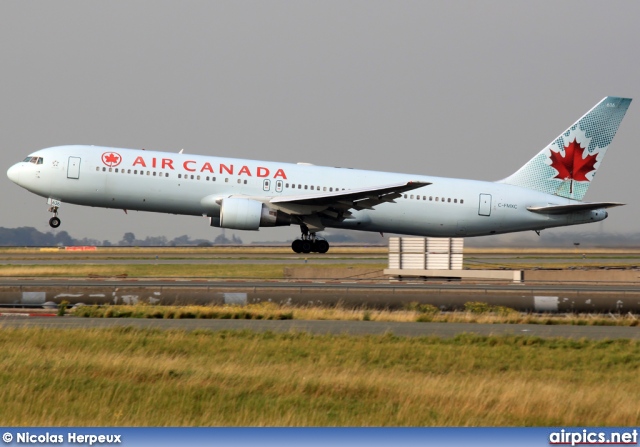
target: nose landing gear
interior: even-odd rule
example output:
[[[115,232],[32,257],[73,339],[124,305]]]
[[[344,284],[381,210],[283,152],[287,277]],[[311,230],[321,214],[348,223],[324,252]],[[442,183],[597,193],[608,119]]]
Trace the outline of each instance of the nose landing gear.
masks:
[[[53,228],[57,228],[61,225],[61,220],[57,217],[58,207],[56,206],[51,206],[48,211],[53,213],[55,215],[49,219],[49,225]]]
[[[291,245],[292,250],[297,253],[311,253],[309,252],[326,253],[329,249],[329,243],[324,239],[317,237],[316,233],[310,232],[306,225],[301,225],[301,231],[302,233],[300,239],[295,239]]]

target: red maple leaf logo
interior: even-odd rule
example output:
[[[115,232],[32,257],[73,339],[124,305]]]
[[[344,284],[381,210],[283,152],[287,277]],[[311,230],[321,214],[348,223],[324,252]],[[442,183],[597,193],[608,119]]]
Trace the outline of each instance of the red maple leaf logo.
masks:
[[[560,152],[551,151],[551,166],[559,172],[554,178],[564,180],[588,181],[587,174],[595,170],[596,154],[589,154],[583,158],[584,149],[575,139],[565,147],[565,154],[563,157]]]
[[[118,154],[114,152],[107,152],[102,154],[102,160],[104,164],[110,167],[113,167],[119,165],[122,160],[122,157]]]

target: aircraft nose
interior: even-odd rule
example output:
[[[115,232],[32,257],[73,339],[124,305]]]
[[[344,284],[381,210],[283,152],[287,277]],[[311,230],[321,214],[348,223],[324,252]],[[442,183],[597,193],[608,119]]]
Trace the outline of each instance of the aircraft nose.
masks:
[[[19,164],[15,164],[8,169],[7,174],[8,178],[13,182],[17,184],[20,184],[20,175],[22,170],[20,165]]]

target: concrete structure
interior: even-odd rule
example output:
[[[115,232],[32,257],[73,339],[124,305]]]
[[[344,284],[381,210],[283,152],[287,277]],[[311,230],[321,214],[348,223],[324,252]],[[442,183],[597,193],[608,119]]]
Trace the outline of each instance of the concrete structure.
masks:
[[[392,237],[389,241],[389,268],[384,270],[385,275],[394,276],[400,279],[404,277],[412,277],[466,279],[503,280],[518,282],[523,281],[523,272],[519,270],[463,270],[463,256],[464,238],[426,238],[404,237]]]

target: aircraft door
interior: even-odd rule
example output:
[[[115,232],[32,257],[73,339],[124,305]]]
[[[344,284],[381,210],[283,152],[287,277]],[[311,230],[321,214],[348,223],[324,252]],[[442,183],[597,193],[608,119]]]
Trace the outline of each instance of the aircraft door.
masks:
[[[79,179],[80,169],[80,165],[81,159],[78,157],[69,157],[68,167],[67,174],[67,178],[72,179]]]
[[[479,215],[484,216],[490,216],[491,212],[491,200],[492,198],[490,194],[480,194],[479,197]]]
[[[276,182],[276,186],[275,188],[276,192],[281,193],[283,189],[283,181],[281,180],[277,180]]]
[[[263,182],[263,191],[270,191],[271,187],[271,183],[269,179],[265,179]]]

